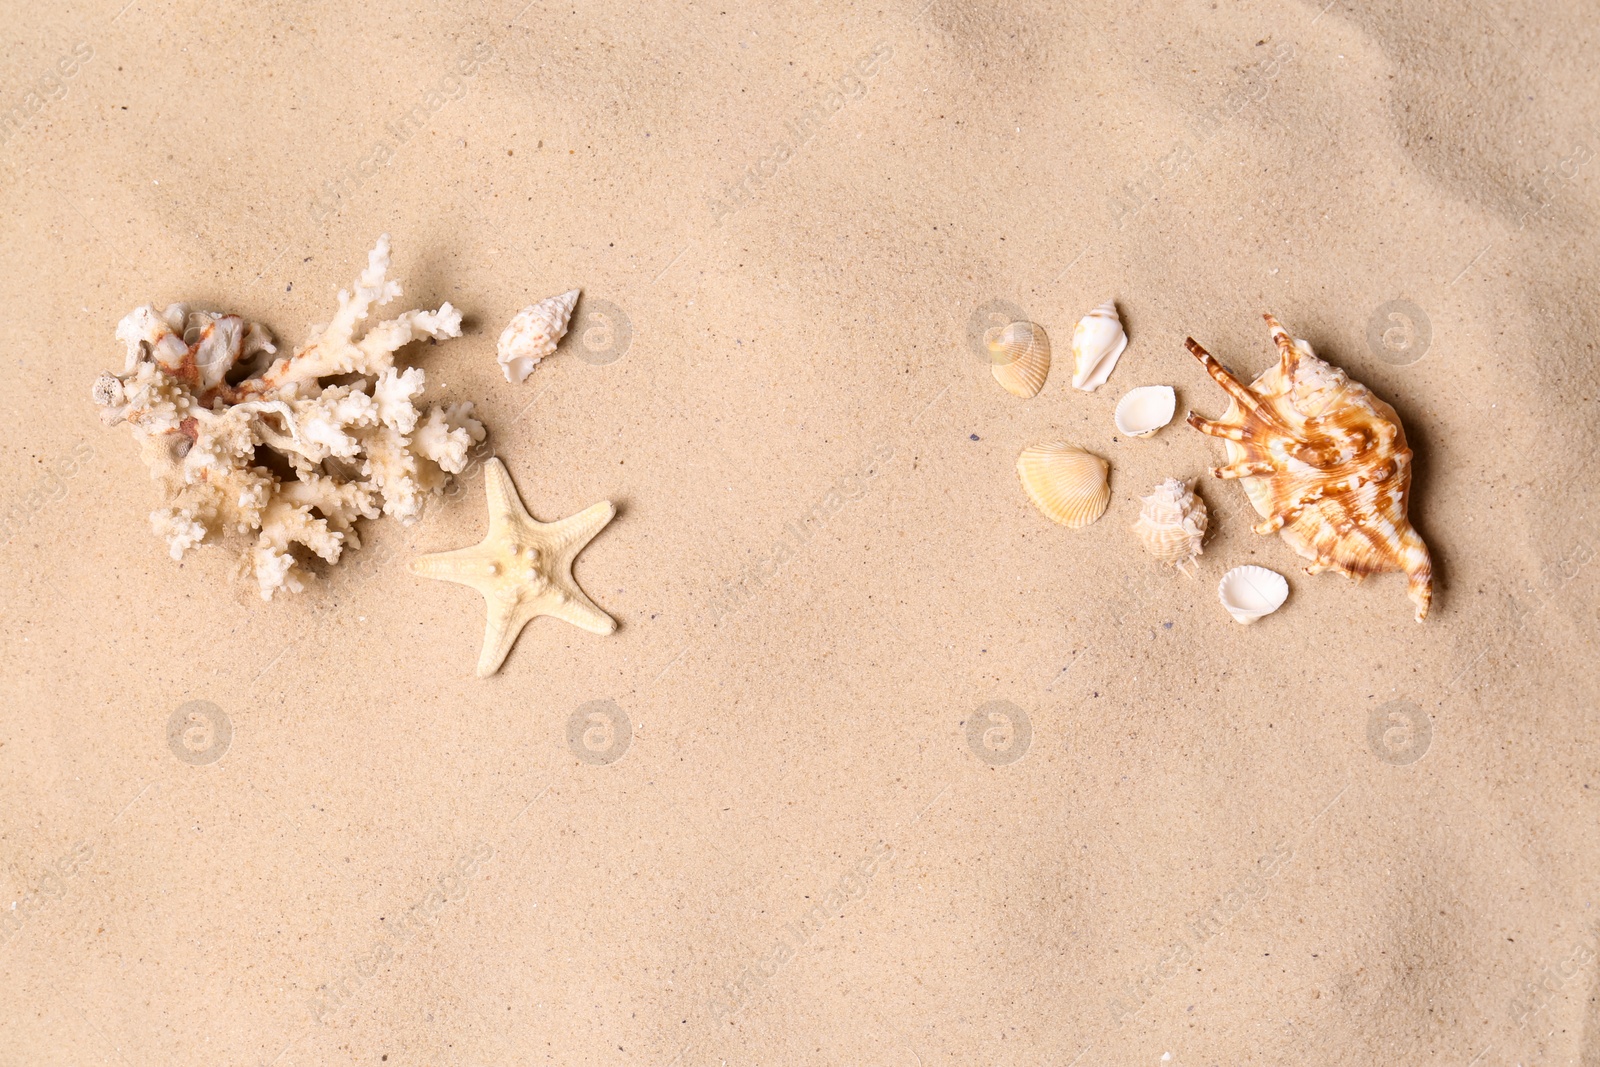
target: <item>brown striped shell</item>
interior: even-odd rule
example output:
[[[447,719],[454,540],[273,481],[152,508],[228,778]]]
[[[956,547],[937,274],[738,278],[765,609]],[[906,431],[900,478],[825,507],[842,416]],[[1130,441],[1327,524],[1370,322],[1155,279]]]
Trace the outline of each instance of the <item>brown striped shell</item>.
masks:
[[[1188,424],[1225,442],[1228,463],[1211,471],[1218,478],[1239,478],[1253,506],[1265,520],[1254,528],[1260,534],[1276,532],[1301,556],[1312,561],[1307,573],[1330,570],[1358,579],[1374,573],[1400,571],[1408,575],[1408,592],[1419,622],[1426,618],[1431,598],[1432,569],[1427,546],[1406,518],[1412,455],[1395,410],[1341,370],[1317,358],[1306,341],[1291,338],[1269,313],[1265,317],[1280,354],[1279,361],[1246,387],[1190,337],[1185,345],[1233,400],[1221,420],[1211,421],[1189,413]]]

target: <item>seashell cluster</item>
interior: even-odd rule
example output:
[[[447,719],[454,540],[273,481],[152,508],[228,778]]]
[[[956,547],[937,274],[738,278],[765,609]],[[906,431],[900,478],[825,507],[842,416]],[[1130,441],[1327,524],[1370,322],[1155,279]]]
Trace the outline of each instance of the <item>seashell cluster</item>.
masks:
[[[1044,385],[1050,368],[1051,352],[1048,336],[1042,327],[1028,321],[1018,321],[991,330],[984,336],[985,346],[990,356],[993,376],[1000,385],[1015,396],[1026,399],[1036,396]]]
[[[1127,339],[1113,300],[1109,299],[1078,321],[1074,331],[1072,345],[1074,358],[1073,387],[1091,393],[1107,380],[1127,344]]]
[[[1254,528],[1261,534],[1276,532],[1300,555],[1312,561],[1307,572],[1335,571],[1357,579],[1379,572],[1402,571],[1408,576],[1408,592],[1419,622],[1426,618],[1431,598],[1432,570],[1427,546],[1406,518],[1412,455],[1395,410],[1341,370],[1316,357],[1307,341],[1292,339],[1270,314],[1265,316],[1280,360],[1246,387],[1190,337],[1185,345],[1232,400],[1221,420],[1208,420],[1191,413],[1186,420],[1199,431],[1223,439],[1229,462],[1211,471],[1216,477],[1240,479],[1255,510],[1266,520]]]
[[[1231,569],[1223,576],[1218,587],[1218,596],[1224,607],[1236,622],[1248,625],[1277,610],[1287,600],[1288,588],[1285,578],[1276,572],[1255,565],[1246,565]]]
[[[514,316],[499,338],[497,349],[497,359],[508,382],[520,382],[526,379],[539,360],[553,353],[567,330],[571,314],[580,294],[580,290],[572,290],[524,308]]]
[[[1054,522],[1075,529],[1089,525],[1104,513],[1110,500],[1107,463],[1102,459],[1072,445],[1063,443],[1045,443],[1025,449],[1018,458],[1017,470],[1024,489],[1038,510]]]
[[[176,560],[211,534],[228,530],[258,535],[241,560],[240,572],[254,578],[264,600],[281,588],[301,590],[303,552],[335,564],[346,548],[360,548],[355,520],[389,514],[409,525],[420,515],[425,492],[443,492],[451,474],[464,470],[469,447],[486,436],[469,403],[417,407],[427,379],[422,369],[396,370],[395,353],[414,340],[460,337],[460,313],[447,302],[436,311],[412,310],[366,329],[370,309],[401,296],[401,284],[387,278],[391,244],[382,234],[351,291],[339,291],[337,311],[328,325],[315,327],[295,354],[266,362],[277,351],[264,327],[239,318],[172,304],[163,313],[148,305],[135,309],[118,324],[116,336],[128,346],[123,374],[101,374],[91,392],[106,425],[128,424],[165,499],[150,520]],[[277,462],[258,462],[258,450]]]
[[[1147,437],[1152,436],[1171,421],[1175,412],[1175,395],[1171,386],[1159,385],[1137,387],[1125,394],[1115,407],[1114,422],[1119,431],[1126,435],[1136,437]]]
[[[1208,523],[1208,513],[1205,504],[1193,491],[1193,482],[1176,479],[1167,479],[1157,485],[1151,494],[1142,498],[1139,518],[1131,528],[1148,552],[1160,562],[1173,566],[1190,577],[1195,577],[1197,568],[1194,560],[1204,552],[1202,546]]]

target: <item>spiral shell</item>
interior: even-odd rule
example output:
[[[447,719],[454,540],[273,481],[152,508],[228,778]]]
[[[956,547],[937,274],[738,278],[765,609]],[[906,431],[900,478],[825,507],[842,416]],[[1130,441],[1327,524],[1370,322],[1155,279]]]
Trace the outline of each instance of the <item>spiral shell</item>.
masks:
[[[1287,600],[1288,590],[1287,581],[1281,574],[1258,566],[1246,565],[1229,570],[1219,582],[1218,591],[1219,600],[1236,622],[1248,625],[1277,610]]]
[[[580,294],[580,290],[573,290],[524,308],[512,319],[499,338],[497,356],[507,382],[520,382],[526,379],[538,362],[555,351],[560,340],[566,333],[571,313]]]
[[[1301,556],[1311,561],[1308,573],[1330,570],[1358,579],[1379,572],[1404,571],[1418,623],[1426,617],[1431,600],[1432,570],[1428,548],[1407,518],[1412,454],[1395,410],[1341,370],[1316,357],[1307,341],[1292,338],[1271,315],[1264,315],[1280,359],[1246,386],[1190,337],[1186,346],[1232,400],[1226,413],[1217,421],[1190,414],[1187,421],[1197,429],[1224,442],[1229,462],[1211,471],[1216,477],[1239,479],[1253,507],[1265,520],[1254,528],[1260,534],[1276,533]]]
[[[1034,504],[1045,516],[1062,525],[1075,529],[1089,525],[1104,513],[1109,503],[1108,465],[1105,461],[1070,444],[1053,442],[1033,446],[1023,451],[1018,459],[1017,468],[1023,487]]]
[[[1042,327],[1028,321],[1018,321],[991,330],[984,335],[985,346],[990,356],[994,379],[1009,392],[1024,399],[1035,397],[1044,385],[1050,368],[1051,352],[1048,336]]]
[[[1109,299],[1080,320],[1075,327],[1072,344],[1074,357],[1073,387],[1091,393],[1107,380],[1128,342],[1113,300]]]
[[[1176,479],[1167,479],[1157,485],[1151,494],[1142,498],[1139,518],[1131,528],[1149,553],[1161,562],[1173,566],[1192,578],[1196,573],[1195,559],[1203,553],[1202,545],[1208,522],[1208,512],[1205,504],[1193,491],[1193,482]]]

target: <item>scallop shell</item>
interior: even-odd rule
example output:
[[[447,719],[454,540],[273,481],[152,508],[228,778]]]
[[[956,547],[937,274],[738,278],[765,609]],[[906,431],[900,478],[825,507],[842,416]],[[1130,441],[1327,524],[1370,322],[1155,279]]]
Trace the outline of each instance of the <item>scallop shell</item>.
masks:
[[[1119,431],[1129,436],[1140,437],[1152,436],[1171,421],[1175,412],[1175,393],[1169,385],[1140,386],[1126,393],[1117,404],[1114,414],[1114,421]]]
[[[1232,400],[1225,414],[1215,422],[1190,413],[1187,421],[1201,432],[1223,439],[1229,462],[1211,471],[1216,477],[1239,479],[1256,511],[1266,520],[1254,528],[1260,534],[1278,533],[1299,555],[1311,561],[1308,573],[1330,570],[1358,579],[1374,573],[1401,571],[1408,576],[1407,590],[1419,622],[1426,617],[1431,600],[1432,572],[1428,548],[1406,517],[1413,456],[1395,410],[1343,371],[1317,358],[1307,342],[1290,337],[1270,314],[1265,316],[1280,359],[1246,386],[1190,337],[1185,344]]]
[[[1028,321],[1018,321],[989,331],[985,336],[985,345],[990,355],[993,376],[1008,392],[1025,399],[1035,397],[1045,384],[1051,361],[1051,351],[1048,336],[1042,327]]]
[[[1250,624],[1280,608],[1288,596],[1288,583],[1281,574],[1259,566],[1245,565],[1230,570],[1222,578],[1218,587],[1218,596],[1223,605],[1237,623]]]
[[[536,364],[543,358],[553,353],[567,329],[571,313],[580,294],[580,290],[573,290],[524,308],[512,319],[499,338],[497,356],[507,382],[520,382],[526,379]]]
[[[1139,519],[1131,528],[1151,555],[1161,562],[1173,566],[1192,578],[1196,573],[1195,559],[1202,554],[1202,546],[1208,523],[1208,512],[1205,504],[1193,491],[1193,482],[1176,479],[1167,479],[1156,486],[1153,493],[1142,498]]]
[[[1113,300],[1109,299],[1080,320],[1075,327],[1072,344],[1074,357],[1073,387],[1092,392],[1107,380],[1127,344],[1127,338],[1116,310]]]
[[[1018,459],[1017,468],[1023,487],[1034,504],[1045,516],[1062,525],[1075,529],[1089,525],[1104,513],[1110,500],[1107,462],[1070,444],[1056,442],[1036,445],[1023,451]]]

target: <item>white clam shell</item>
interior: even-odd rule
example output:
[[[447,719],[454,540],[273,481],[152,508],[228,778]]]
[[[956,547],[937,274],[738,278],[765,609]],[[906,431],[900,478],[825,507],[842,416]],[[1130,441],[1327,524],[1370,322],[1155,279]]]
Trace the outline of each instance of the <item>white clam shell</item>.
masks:
[[[1072,344],[1074,359],[1073,388],[1092,392],[1107,380],[1127,344],[1127,338],[1113,301],[1109,299],[1080,320],[1075,327]]]
[[[1288,583],[1281,574],[1259,566],[1245,565],[1230,570],[1222,578],[1218,587],[1219,600],[1237,623],[1250,624],[1281,607],[1288,595]]]
[[[1171,421],[1175,412],[1175,392],[1169,385],[1140,386],[1126,393],[1117,404],[1114,415],[1115,425],[1123,434],[1136,437],[1152,436]]]
[[[508,382],[520,382],[526,379],[536,364],[543,358],[553,353],[567,329],[571,313],[580,294],[578,289],[545,299],[523,309],[514,317],[500,336],[497,348],[497,359]]]

